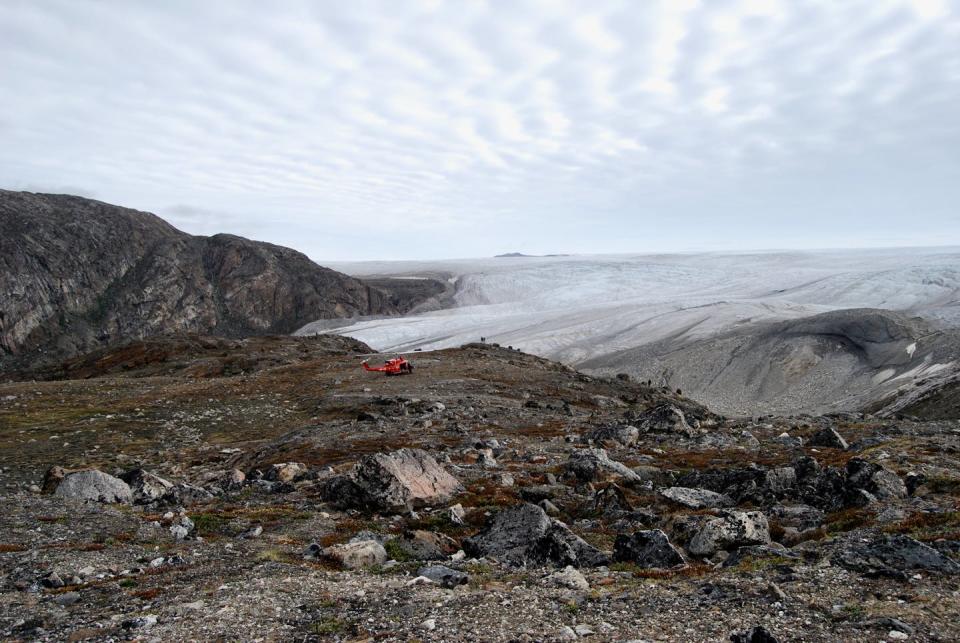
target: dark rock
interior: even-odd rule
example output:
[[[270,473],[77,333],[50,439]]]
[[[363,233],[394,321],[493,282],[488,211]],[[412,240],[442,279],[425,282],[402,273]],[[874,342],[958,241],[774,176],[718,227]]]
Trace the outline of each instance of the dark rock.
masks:
[[[902,479],[895,473],[877,464],[869,462],[860,458],[854,458],[847,462],[845,469],[847,477],[848,487],[851,491],[857,488],[863,489],[880,499],[901,498],[906,497],[907,489]]]
[[[919,570],[947,574],[960,574],[960,563],[946,556],[938,550],[904,535],[886,535],[877,537],[867,544],[854,540],[847,543],[845,547],[834,556],[833,563],[868,576],[886,576],[905,580],[908,571]]]
[[[685,564],[684,556],[670,543],[666,534],[660,530],[650,530],[648,531],[639,531],[629,535],[621,534],[617,536],[614,547],[613,560],[620,562],[631,562],[643,568],[652,568],[667,569]]]
[[[466,554],[475,557],[493,557],[511,566],[537,566],[549,563],[561,566],[571,565],[575,567],[597,566],[608,563],[608,557],[572,533],[563,523],[552,519],[538,506],[531,504],[523,504],[500,511],[491,518],[482,532],[465,540],[463,544]]]
[[[808,445],[814,447],[823,447],[844,450],[848,449],[848,443],[834,428],[828,427],[819,431],[810,438]]]

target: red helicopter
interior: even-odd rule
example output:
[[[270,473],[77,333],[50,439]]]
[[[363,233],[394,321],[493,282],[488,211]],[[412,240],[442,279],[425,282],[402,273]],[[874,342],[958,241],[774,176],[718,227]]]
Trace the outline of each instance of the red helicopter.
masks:
[[[387,376],[410,374],[414,371],[411,363],[403,357],[398,356],[388,360],[380,367],[370,367],[366,359],[361,363],[365,370],[373,372],[382,372]]]

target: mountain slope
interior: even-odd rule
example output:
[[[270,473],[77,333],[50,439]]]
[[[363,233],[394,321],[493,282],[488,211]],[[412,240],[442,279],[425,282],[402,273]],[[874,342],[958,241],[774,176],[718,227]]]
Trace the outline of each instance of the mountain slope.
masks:
[[[193,236],[179,231],[154,215],[73,196],[0,191],[0,367],[71,355],[110,343],[166,332],[194,332],[232,337],[290,332],[314,319],[393,314],[400,311],[392,295],[341,273],[316,265],[307,256],[290,249],[229,235]]]

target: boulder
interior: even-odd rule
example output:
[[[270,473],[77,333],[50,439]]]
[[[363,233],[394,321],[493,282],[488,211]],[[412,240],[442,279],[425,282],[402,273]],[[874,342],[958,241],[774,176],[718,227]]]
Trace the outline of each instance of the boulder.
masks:
[[[675,503],[688,508],[697,510],[701,509],[710,508],[730,507],[735,503],[729,496],[704,489],[698,489],[682,487],[670,487],[659,491],[659,495]]]
[[[858,539],[852,540],[834,556],[832,563],[868,576],[884,576],[902,579],[906,579],[908,571],[919,570],[948,574],[960,574],[960,563],[948,557],[936,549],[904,535],[883,535],[865,543]]]
[[[683,556],[670,542],[666,534],[660,530],[638,531],[630,535],[622,534],[617,536],[614,547],[613,560],[620,562],[631,562],[643,568],[667,569],[686,564]]]
[[[120,479],[97,470],[85,470],[67,474],[54,492],[56,496],[81,500],[86,500],[107,503],[130,503],[132,499],[132,493],[130,487]]]
[[[812,447],[821,447],[845,450],[848,448],[848,443],[834,428],[828,427],[819,431],[810,438],[808,445]]]
[[[852,458],[847,464],[845,469],[848,488],[851,493],[857,489],[863,489],[879,499],[903,498],[907,496],[907,488],[902,479],[895,473],[878,464],[872,463],[861,458]]]
[[[630,425],[609,425],[595,429],[584,436],[584,441],[592,441],[598,444],[609,444],[617,446],[630,446],[636,443],[639,438],[640,431],[637,427]]]
[[[141,468],[137,468],[124,473],[120,478],[130,486],[135,504],[150,504],[161,500],[169,494],[174,486],[171,482]]]
[[[527,503],[504,509],[490,518],[483,531],[463,542],[465,553],[474,557],[492,557],[510,566],[537,566],[547,564],[580,567],[604,565],[609,561],[607,556],[574,534],[561,522],[550,518],[541,507]]]
[[[576,450],[571,453],[565,467],[566,473],[582,482],[591,482],[608,478],[615,478],[631,483],[642,483],[642,477],[622,463],[610,459],[605,450],[590,448]]]
[[[356,569],[376,566],[384,564],[388,557],[383,545],[374,540],[364,540],[335,545],[323,549],[321,555],[347,569]]]
[[[726,550],[746,545],[769,544],[771,541],[767,519],[762,512],[725,511],[720,517],[707,521],[699,531],[691,540],[687,548],[692,555],[699,556],[709,556],[720,550]]]
[[[400,512],[427,505],[441,503],[464,490],[458,480],[448,473],[425,451],[418,449],[401,449],[390,454],[380,453],[364,457],[349,474],[328,479],[320,489],[324,499],[344,508]]]

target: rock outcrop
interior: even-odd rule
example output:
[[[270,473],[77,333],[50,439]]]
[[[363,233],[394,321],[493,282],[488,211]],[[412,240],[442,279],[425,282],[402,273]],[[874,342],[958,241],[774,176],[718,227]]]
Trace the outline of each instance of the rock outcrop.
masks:
[[[325,483],[323,489],[324,498],[342,507],[398,512],[430,504],[440,503],[463,491],[463,486],[427,453],[420,449],[402,449],[389,454],[379,453],[363,458],[349,474],[332,478]]]
[[[122,480],[97,470],[85,470],[67,474],[56,488],[54,495],[65,498],[106,503],[130,503],[133,498],[130,487]]]
[[[164,333],[201,333],[231,337],[271,334],[287,334],[316,319],[397,313],[409,308],[409,302],[396,302],[398,296],[319,265],[292,249],[225,234],[204,237],[185,234],[154,215],[74,196],[0,191],[0,366],[35,364],[39,358],[53,361],[104,345]]]

